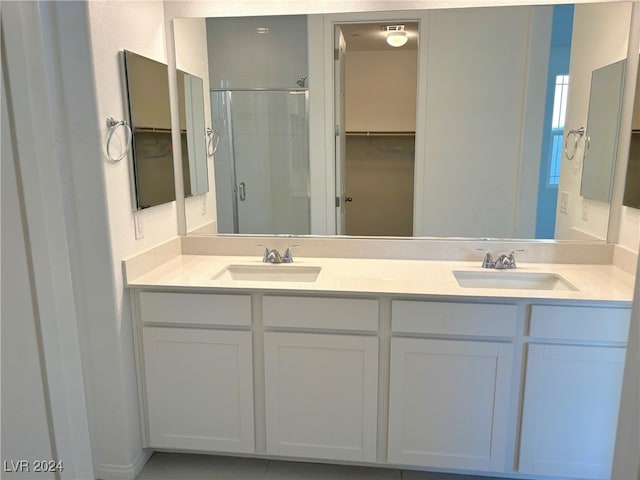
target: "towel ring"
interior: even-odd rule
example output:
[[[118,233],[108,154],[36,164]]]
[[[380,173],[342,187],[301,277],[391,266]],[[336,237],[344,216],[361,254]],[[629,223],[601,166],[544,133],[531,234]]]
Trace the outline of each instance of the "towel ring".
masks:
[[[118,162],[122,160],[129,153],[131,145],[132,139],[132,132],[130,127],[125,120],[117,121],[112,118],[113,117],[108,117],[106,123],[109,132],[107,135],[105,148],[106,154],[109,159],[114,162]],[[123,153],[118,157],[113,157],[110,152],[110,144],[114,134],[117,129],[123,125],[128,133],[126,145]]]
[[[213,156],[217,150],[220,139],[220,131],[217,129],[213,129],[207,126],[206,133],[207,138],[208,136],[207,145],[207,156]]]
[[[590,147],[590,137],[584,126],[577,129],[570,129],[565,138],[564,145],[564,151],[565,155],[568,160],[573,160],[578,147],[579,140],[584,137],[585,143],[584,158],[586,158]],[[574,140],[573,153],[569,156],[568,147],[569,137],[573,137]]]

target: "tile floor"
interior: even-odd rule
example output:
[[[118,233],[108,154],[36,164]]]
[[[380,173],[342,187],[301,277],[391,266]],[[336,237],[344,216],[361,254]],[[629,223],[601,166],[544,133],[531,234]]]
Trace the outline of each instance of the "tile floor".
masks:
[[[136,480],[277,480],[435,480],[499,480],[494,477],[485,477],[421,472],[371,467],[361,467],[267,460],[261,459],[189,454],[155,452]]]

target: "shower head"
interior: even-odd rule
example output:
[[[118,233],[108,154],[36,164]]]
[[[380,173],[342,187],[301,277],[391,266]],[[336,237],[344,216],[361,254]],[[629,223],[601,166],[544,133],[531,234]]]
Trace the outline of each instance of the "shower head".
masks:
[[[308,79],[309,75],[310,74],[306,74],[298,79],[296,82],[297,85],[302,88],[306,87],[306,80]]]

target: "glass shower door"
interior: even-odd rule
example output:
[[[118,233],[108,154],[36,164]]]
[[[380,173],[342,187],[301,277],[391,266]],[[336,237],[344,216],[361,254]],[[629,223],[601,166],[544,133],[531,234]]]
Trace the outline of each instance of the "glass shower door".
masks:
[[[215,161],[216,194],[218,209],[218,232],[223,233],[271,234],[308,234],[310,230],[309,197],[309,173],[307,99],[307,90],[227,90],[212,93],[212,112],[215,123],[221,131],[221,138]]]

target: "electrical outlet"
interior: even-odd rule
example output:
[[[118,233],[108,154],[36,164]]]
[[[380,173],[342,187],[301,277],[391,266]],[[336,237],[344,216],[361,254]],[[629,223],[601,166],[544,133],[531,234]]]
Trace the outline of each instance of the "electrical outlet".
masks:
[[[136,240],[144,238],[144,224],[143,217],[139,214],[135,216],[135,236]]]
[[[207,213],[206,195],[202,195],[201,198],[201,216],[205,216]]]
[[[560,212],[566,214],[570,213],[569,212],[569,193],[567,192],[561,192],[560,197]]]

